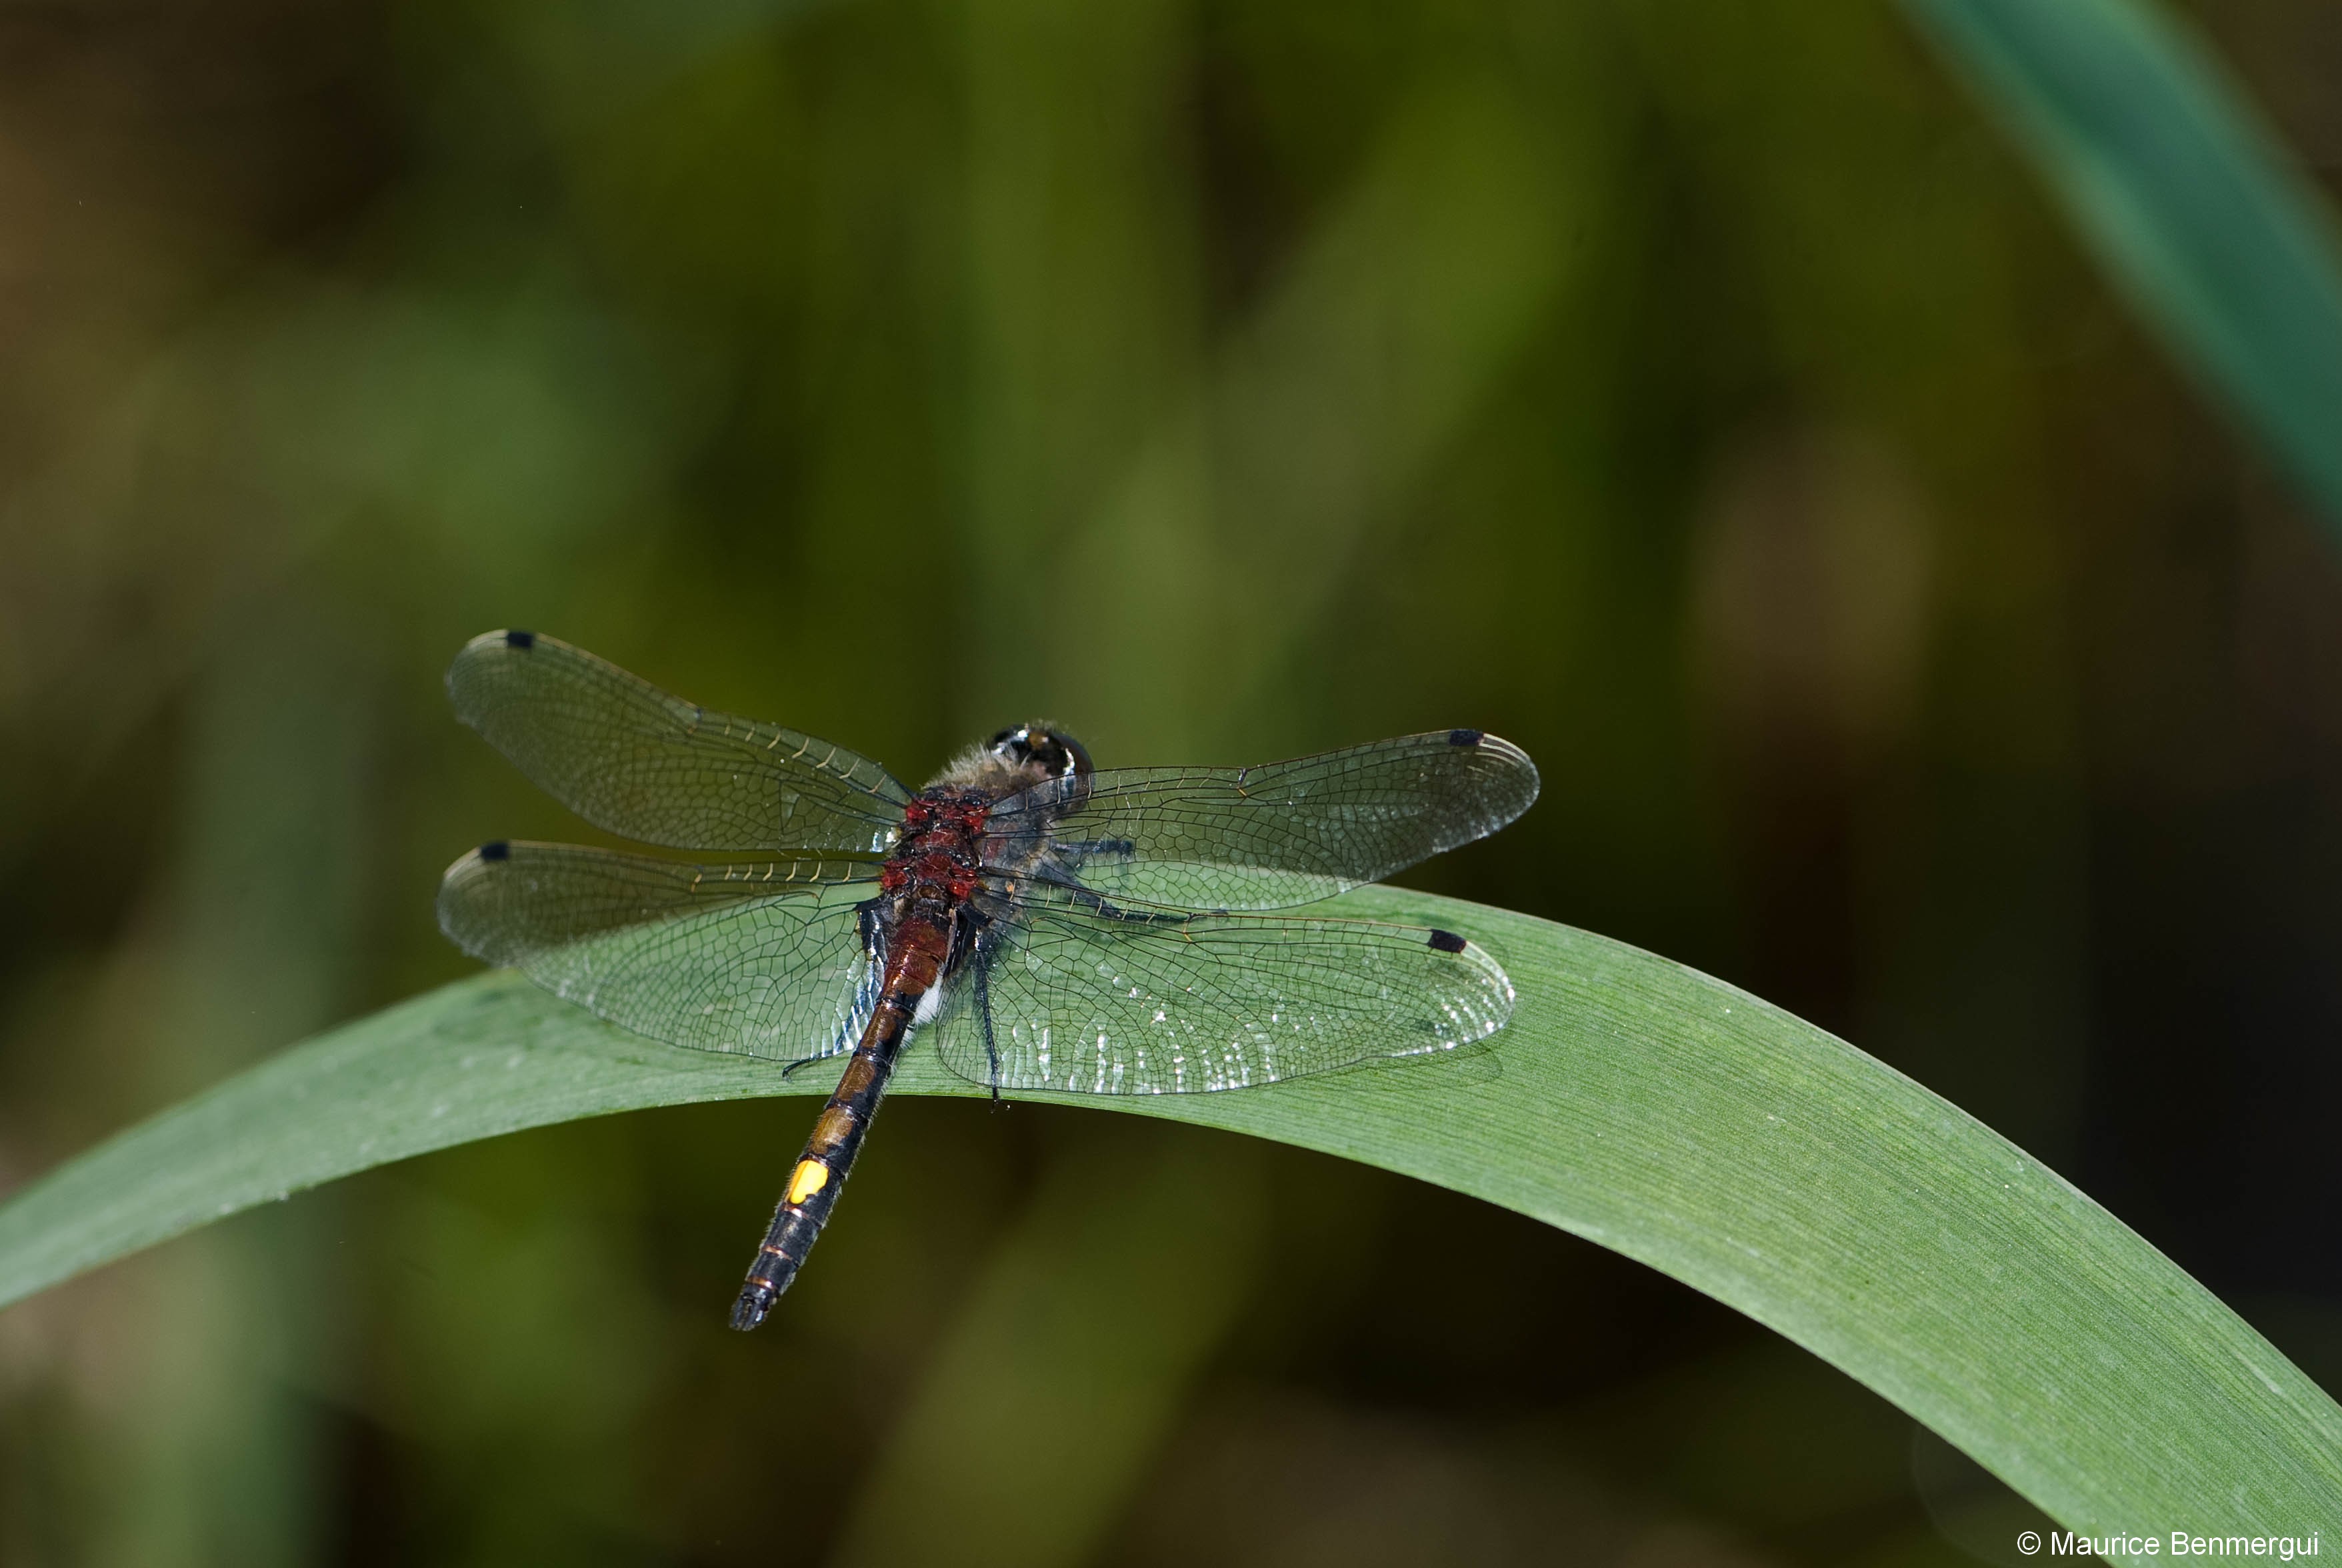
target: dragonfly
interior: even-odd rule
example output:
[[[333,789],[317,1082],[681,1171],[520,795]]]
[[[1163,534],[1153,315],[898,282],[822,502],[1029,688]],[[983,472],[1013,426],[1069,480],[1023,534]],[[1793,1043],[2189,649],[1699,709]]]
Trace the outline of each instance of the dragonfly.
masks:
[[[691,704],[555,637],[506,629],[467,643],[445,677],[455,713],[535,784],[596,827],[642,844],[742,858],[695,861],[553,843],[484,843],[446,870],[436,902],[442,931],[468,955],[508,967],[621,1028],[682,1047],[773,1060],[786,1073],[846,1056],[736,1300],[731,1326],[755,1329],[790,1285],[832,1213],[897,1063],[915,1039],[930,1039],[944,1067],[993,1094],[1150,1094],[1237,1091],[1349,1068],[1464,1052],[1506,1027],[1516,997],[1504,969],[1482,946],[1444,929],[1289,913],[1503,828],[1535,801],[1539,775],[1521,748],[1475,728],[1428,732],[1259,766],[1097,769],[1078,740],[1046,722],[1002,729],[916,792],[846,747]]]

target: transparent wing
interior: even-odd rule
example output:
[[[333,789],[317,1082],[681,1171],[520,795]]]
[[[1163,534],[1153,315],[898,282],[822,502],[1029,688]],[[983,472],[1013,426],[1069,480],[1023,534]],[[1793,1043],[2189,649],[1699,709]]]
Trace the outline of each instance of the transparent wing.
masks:
[[[1076,883],[1122,902],[1200,911],[1269,909],[1313,902],[1389,875],[1426,857],[1490,834],[1516,818],[1536,796],[1539,776],[1526,754],[1510,743],[1477,731],[1457,730],[1397,738],[1287,762],[1239,769],[1127,769],[1052,782],[1003,801],[990,813],[987,863],[1049,881]]]
[[[972,960],[981,970],[963,976],[934,1030],[941,1059],[960,1076],[1000,1089],[1130,1094],[1208,1092],[1264,1084],[1373,1062],[1443,1054],[1480,1042],[1504,1027],[1514,1009],[1514,990],[1501,967],[1482,949],[1448,932],[1363,922],[1219,914],[1147,922],[1058,906],[1025,910],[1021,924],[1000,921],[986,934],[996,944]]]
[[[445,678],[457,714],[545,791],[596,826],[637,841],[692,849],[803,849],[881,854],[890,842],[909,792],[876,764],[851,752],[790,730],[699,708],[558,639],[507,630],[477,636],[458,654]]]
[[[485,845],[455,863],[445,874],[437,904],[441,929],[465,952],[488,963],[519,968],[542,986],[628,1030],[684,1047],[788,1061],[831,1054],[858,1033],[876,991],[875,969],[864,949],[858,909],[877,889],[870,867],[858,863],[789,861],[756,865],[698,866],[580,846],[515,843]]]

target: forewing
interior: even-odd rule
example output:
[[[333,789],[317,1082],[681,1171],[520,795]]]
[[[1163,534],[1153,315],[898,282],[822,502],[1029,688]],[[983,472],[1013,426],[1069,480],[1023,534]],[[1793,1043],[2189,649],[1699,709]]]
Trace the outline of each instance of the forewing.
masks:
[[[475,638],[458,654],[445,679],[456,713],[540,786],[596,826],[640,842],[692,849],[806,849],[869,854],[886,849],[909,793],[877,764],[850,751],[787,729],[702,709],[558,639],[521,632],[495,632]]]
[[[941,1059],[960,1076],[1003,1090],[1132,1094],[1192,1093],[1255,1086],[1375,1062],[1443,1055],[1486,1040],[1510,1019],[1515,994],[1503,970],[1486,951],[1449,932],[1365,922],[1235,914],[1147,922],[1060,907],[1026,911],[1022,924],[996,924],[980,998],[972,975],[962,981],[935,1032]],[[989,1047],[980,1001],[989,1001]]]
[[[515,843],[484,846],[454,863],[444,877],[437,905],[442,930],[464,951],[491,964],[517,967],[546,989],[636,1033],[686,1047],[788,1061],[829,1054],[858,1032],[875,990],[874,968],[863,948],[858,906],[877,891],[870,868],[858,863],[788,861],[756,865],[699,866],[581,846]]]
[[[1537,795],[1538,774],[1526,754],[1510,743],[1477,731],[1457,730],[1396,738],[1291,761],[1239,769],[1126,769],[1048,783],[1004,801],[990,813],[987,860],[1047,880],[1078,883],[1119,903],[1205,911],[1269,909],[1309,903],[1386,877],[1428,856],[1490,834],[1516,818]]]

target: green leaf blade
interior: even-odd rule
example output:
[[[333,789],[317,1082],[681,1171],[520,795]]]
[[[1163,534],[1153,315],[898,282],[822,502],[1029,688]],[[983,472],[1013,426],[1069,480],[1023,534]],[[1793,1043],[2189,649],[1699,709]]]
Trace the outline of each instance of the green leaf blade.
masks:
[[[1341,914],[1436,924],[1472,935],[1506,964],[1521,998],[1492,1075],[1456,1064],[1358,1073],[1228,1094],[1142,1098],[1030,1096],[1216,1126],[1357,1159],[1498,1203],[1635,1257],[1739,1309],[1846,1371],[1958,1444],[2076,1532],[2305,1533],[2342,1528],[2342,1409],[2217,1299],[2071,1184],[1927,1090],[1834,1037],[1725,984],[1624,944],[1531,918],[1395,890],[1370,888],[1336,901]],[[376,1164],[517,1128],[652,1105],[827,1090],[825,1074],[784,1081],[770,1064],[678,1051],[622,1034],[504,974],[453,985],[308,1042],[84,1155],[0,1206],[0,1303],[236,1209]],[[974,1094],[914,1044],[897,1092]]]
[[[1969,75],[2039,165],[2103,265],[2190,370],[2221,394],[2277,455],[2335,528],[2342,531],[2342,262],[2329,210],[2206,52],[2150,5],[2124,0],[1906,0],[1919,26]]]

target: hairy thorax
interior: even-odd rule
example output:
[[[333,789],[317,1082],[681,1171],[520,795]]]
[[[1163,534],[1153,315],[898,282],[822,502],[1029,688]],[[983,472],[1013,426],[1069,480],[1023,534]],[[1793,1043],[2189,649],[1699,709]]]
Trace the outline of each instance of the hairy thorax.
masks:
[[[889,995],[909,997],[931,991],[962,955],[984,923],[978,893],[987,874],[1006,880],[1030,869],[1029,861],[1045,852],[1037,834],[1030,845],[1003,854],[997,834],[986,837],[990,813],[1001,801],[1073,773],[1075,757],[1086,775],[1088,760],[1076,743],[1056,737],[1036,724],[1008,733],[964,754],[906,805],[899,837],[879,870],[882,899],[876,916],[886,954],[885,989]]]

